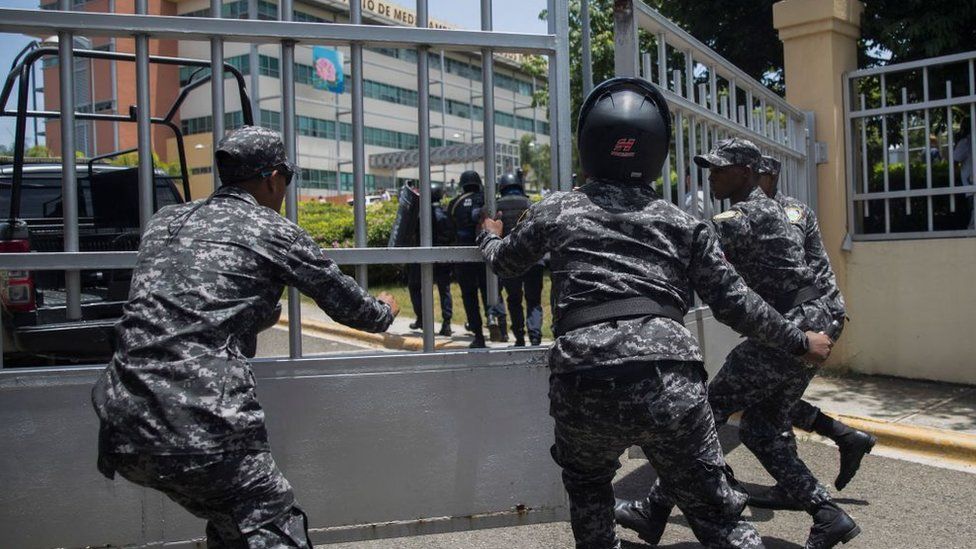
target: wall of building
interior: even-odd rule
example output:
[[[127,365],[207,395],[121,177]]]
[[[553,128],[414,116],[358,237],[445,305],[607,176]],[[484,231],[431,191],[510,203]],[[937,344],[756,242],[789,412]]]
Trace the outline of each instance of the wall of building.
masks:
[[[976,369],[973,358],[976,352],[976,238],[958,238],[877,242],[856,242],[848,258],[848,290],[846,295],[851,319],[843,340],[848,341],[847,366],[858,372],[976,384]]]

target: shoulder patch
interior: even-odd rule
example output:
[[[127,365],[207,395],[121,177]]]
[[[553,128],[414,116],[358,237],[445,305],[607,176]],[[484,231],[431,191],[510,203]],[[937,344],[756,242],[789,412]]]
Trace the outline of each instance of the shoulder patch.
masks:
[[[743,215],[740,211],[736,210],[727,210],[729,211],[722,212],[713,216],[713,220],[718,221],[724,221],[728,220],[735,219]]]
[[[803,222],[805,215],[803,209],[797,206],[789,206],[785,208],[786,214],[790,222],[794,224],[799,224]]]

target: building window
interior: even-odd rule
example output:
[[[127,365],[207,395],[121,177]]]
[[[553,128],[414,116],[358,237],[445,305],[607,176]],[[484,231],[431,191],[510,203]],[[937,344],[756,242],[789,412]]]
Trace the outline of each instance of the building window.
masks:
[[[280,70],[278,58],[263,55],[259,55],[259,74],[275,78],[280,78]]]
[[[259,125],[277,131],[281,131],[281,115],[279,112],[262,109],[260,111],[260,121]]]

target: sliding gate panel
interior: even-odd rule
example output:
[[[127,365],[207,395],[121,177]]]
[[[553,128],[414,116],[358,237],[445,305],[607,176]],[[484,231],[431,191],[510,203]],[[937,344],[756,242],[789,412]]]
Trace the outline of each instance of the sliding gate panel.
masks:
[[[294,487],[299,501],[309,516],[315,542],[325,542],[563,520],[567,514],[564,491],[548,451],[553,437],[546,396],[548,372],[539,349],[496,353],[391,354],[288,361],[256,361],[254,367],[276,461]],[[203,536],[204,524],[153,490],[143,489],[118,477],[113,483],[95,470],[97,425],[88,394],[101,368],[79,368],[38,371],[4,371],[0,377],[0,432],[5,448],[0,457],[0,547],[32,548],[171,543],[186,544]]]

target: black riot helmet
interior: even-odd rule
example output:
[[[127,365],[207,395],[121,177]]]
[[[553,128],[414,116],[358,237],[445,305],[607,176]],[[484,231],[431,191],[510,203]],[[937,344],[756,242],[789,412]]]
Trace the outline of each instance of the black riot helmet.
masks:
[[[482,191],[482,183],[480,175],[475,171],[469,170],[462,173],[460,177],[460,184],[464,192],[478,192]]]
[[[503,192],[513,187],[518,187],[519,189],[524,191],[523,187],[514,174],[510,173],[506,173],[499,178],[498,183],[498,191]]]
[[[440,182],[432,182],[430,187],[431,191],[431,202],[436,204],[442,200],[444,196],[444,184]]]
[[[581,167],[587,177],[619,181],[650,183],[659,176],[668,153],[672,128],[670,110],[659,90],[646,80],[635,77],[617,77],[605,81],[592,90],[581,107],[578,123],[578,148]]]

